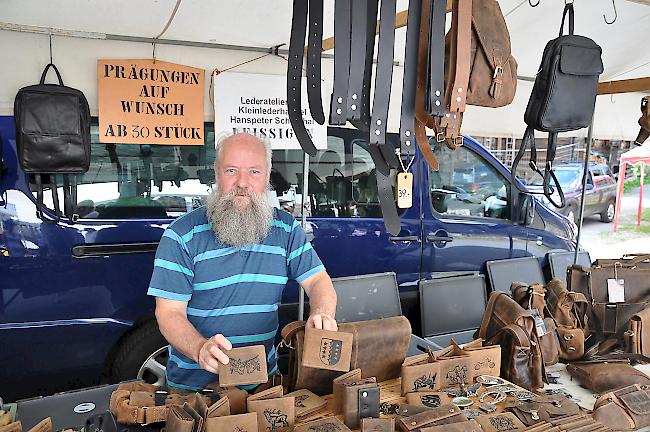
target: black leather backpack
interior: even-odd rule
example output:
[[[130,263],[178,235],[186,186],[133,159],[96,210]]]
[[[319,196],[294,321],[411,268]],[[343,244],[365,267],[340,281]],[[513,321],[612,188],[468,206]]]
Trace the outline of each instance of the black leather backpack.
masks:
[[[89,170],[90,156],[90,113],[87,100],[81,91],[63,85],[62,77],[55,65],[48,63],[43,72],[39,84],[21,88],[16,95],[14,106],[14,114],[16,125],[16,142],[19,162],[23,170],[29,174],[33,174],[37,192],[37,216],[42,219],[43,197],[43,183],[51,183],[55,211],[58,215],[58,199],[55,175],[63,173],[64,185],[64,214],[72,219],[76,219],[75,213],[76,199],[76,174],[81,174]],[[56,72],[59,84],[44,84],[45,78],[50,66]],[[69,175],[73,175],[72,185]]]
[[[594,41],[584,36],[574,35],[574,8],[571,2],[565,6],[559,37],[548,42],[544,50],[541,63],[526,110],[524,118],[527,126],[520,148],[513,163],[511,172],[514,180],[517,166],[524,155],[529,142],[531,150],[529,166],[543,178],[543,193],[555,207],[565,206],[564,194],[552,169],[552,164],[555,157],[558,133],[580,129],[589,126],[592,120],[597,92],[598,79],[603,70],[601,55],[602,50]],[[537,157],[534,130],[549,132],[545,170],[537,166]],[[551,179],[560,199],[558,204],[552,197]],[[569,14],[569,35],[563,35],[565,19]]]

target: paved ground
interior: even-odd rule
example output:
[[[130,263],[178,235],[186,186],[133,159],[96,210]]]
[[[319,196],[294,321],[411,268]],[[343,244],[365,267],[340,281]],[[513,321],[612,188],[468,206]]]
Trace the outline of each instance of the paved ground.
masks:
[[[619,220],[619,233],[613,233],[613,223],[608,224],[600,222],[599,216],[592,216],[584,219],[581,241],[581,246],[589,252],[592,259],[599,258],[617,258],[626,253],[650,253],[650,184],[644,187],[643,207],[645,214],[640,227],[636,226],[639,189],[638,187],[624,195]]]

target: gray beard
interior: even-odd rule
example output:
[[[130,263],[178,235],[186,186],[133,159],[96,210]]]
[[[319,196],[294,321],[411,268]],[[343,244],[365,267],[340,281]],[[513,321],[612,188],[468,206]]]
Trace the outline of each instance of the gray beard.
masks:
[[[246,244],[259,244],[267,236],[273,217],[273,208],[269,201],[266,193],[259,195],[249,191],[238,188],[233,189],[230,193],[223,195],[216,186],[211,194],[206,197],[207,217],[218,240],[229,246],[240,247]],[[241,210],[234,206],[235,195],[239,193],[248,195],[251,199],[249,208]]]

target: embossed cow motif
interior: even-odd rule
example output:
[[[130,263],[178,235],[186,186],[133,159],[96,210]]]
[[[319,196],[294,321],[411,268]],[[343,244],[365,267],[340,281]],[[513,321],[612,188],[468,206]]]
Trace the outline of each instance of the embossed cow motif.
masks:
[[[424,375],[418,378],[414,382],[413,387],[413,391],[418,391],[425,388],[434,389],[435,385],[436,378],[436,374],[431,374],[427,375]]]
[[[254,357],[246,360],[236,359],[231,359],[229,363],[230,369],[230,373],[234,374],[243,375],[250,374],[256,371],[261,371],[261,367],[259,358],[259,354]]]

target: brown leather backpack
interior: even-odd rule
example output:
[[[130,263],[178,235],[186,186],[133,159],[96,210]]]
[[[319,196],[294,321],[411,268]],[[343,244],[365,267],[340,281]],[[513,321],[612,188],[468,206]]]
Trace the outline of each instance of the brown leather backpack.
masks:
[[[646,139],[650,136],[650,96],[646,96],[642,98],[641,105],[641,110],[642,114],[638,122],[641,128],[635,142],[640,145],[644,143]]]
[[[531,313],[523,308],[514,300],[504,292],[492,292],[478,334],[488,345],[501,345],[501,376],[515,384],[530,390],[535,390],[543,387],[545,376],[544,364],[540,341],[535,331],[535,321]]]

